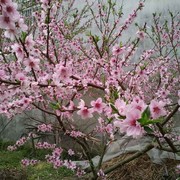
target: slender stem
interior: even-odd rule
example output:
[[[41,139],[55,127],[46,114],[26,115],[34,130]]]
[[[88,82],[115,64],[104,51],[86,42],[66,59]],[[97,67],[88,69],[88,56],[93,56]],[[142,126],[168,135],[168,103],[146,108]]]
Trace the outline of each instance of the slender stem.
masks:
[[[40,107],[34,103],[31,104],[33,105],[38,109],[48,114],[50,114],[56,116],[56,114],[52,112],[46,110]]]
[[[172,143],[170,139],[165,136],[166,133],[165,133],[161,124],[159,123],[156,124],[159,129],[160,133],[161,133],[168,144],[173,151],[173,152],[177,152],[177,150],[173,143]]]
[[[178,110],[180,107],[180,105],[177,105],[174,109],[165,119],[161,124],[163,126],[171,119]]]
[[[106,152],[106,150],[108,146],[108,145],[105,144],[103,148],[103,149],[100,159],[98,163],[98,170],[100,170],[104,156]]]

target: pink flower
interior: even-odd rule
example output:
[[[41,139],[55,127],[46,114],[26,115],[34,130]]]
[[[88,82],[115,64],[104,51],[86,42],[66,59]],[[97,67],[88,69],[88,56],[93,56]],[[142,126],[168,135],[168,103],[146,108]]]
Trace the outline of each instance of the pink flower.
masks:
[[[15,38],[16,33],[17,35],[17,30],[14,28],[16,27],[9,29],[8,29],[5,31],[4,36],[12,40],[16,39]]]
[[[52,130],[52,125],[50,124],[41,124],[39,125],[38,126],[38,130],[36,131],[45,132],[51,132]]]
[[[6,77],[5,72],[4,70],[0,70],[0,79],[2,79]]]
[[[142,40],[145,38],[145,34],[144,31],[139,31],[136,33],[138,37],[139,38]]]
[[[28,159],[22,159],[21,162],[22,166],[26,166],[25,167],[30,165],[30,160]]]
[[[76,169],[76,163],[71,161],[72,160],[64,160],[64,166],[65,166],[69,169],[73,170]]]
[[[164,109],[164,104],[165,106],[164,102],[160,101],[159,102],[154,100],[152,100],[149,106],[150,107],[150,111],[153,119],[156,119],[162,116],[165,116],[166,115],[166,111]]]
[[[126,133],[128,137],[129,136],[132,136],[134,138],[139,138],[143,136],[144,132],[143,126],[142,128],[140,124],[137,120],[141,118],[141,114],[140,111],[136,110],[128,112],[125,120],[121,121],[116,121],[114,122],[114,126],[120,128],[120,132],[122,133]]]
[[[112,117],[112,108],[110,106],[106,105],[104,109],[104,112],[107,117],[110,118]]]
[[[12,0],[0,0],[0,5],[4,6],[12,2],[10,1]]]
[[[17,3],[12,2],[10,3],[9,3],[4,6],[3,5],[3,10],[6,14],[8,16],[14,21],[18,20],[20,17],[20,15],[18,11],[17,10]]]
[[[11,46],[11,47],[13,51],[13,53],[14,51],[16,55],[18,59],[18,60],[22,61],[24,57],[24,53],[23,50],[19,44],[15,43],[15,44]]]
[[[26,80],[26,76],[22,73],[17,73],[19,74],[16,74],[15,78],[20,81],[25,81]]]
[[[40,60],[39,59],[35,59],[35,58],[31,56],[24,61],[24,65],[26,66],[25,70],[28,72],[30,72],[32,68],[36,70],[40,69],[39,68],[39,64]]]
[[[124,53],[125,51],[125,47],[120,47],[117,43],[114,47],[113,45],[112,51],[113,55],[119,55]]]
[[[132,110],[136,109],[140,111],[141,112],[142,112],[146,109],[147,105],[145,104],[143,100],[138,97],[135,97],[130,105],[130,107]]]
[[[115,102],[115,106],[118,111],[120,115],[125,116],[126,115],[126,111],[127,107],[125,102],[123,100],[119,99],[118,98]]]
[[[82,119],[86,119],[91,118],[93,117],[92,112],[93,114],[93,109],[91,108],[89,108],[85,106],[85,102],[81,99],[80,103],[79,104],[78,108],[80,108],[79,112],[78,110],[77,113],[77,114],[81,116]]]
[[[26,37],[25,42],[26,48],[29,50],[31,50],[35,44],[35,42],[34,42],[32,34],[30,34],[30,35]]]
[[[3,29],[11,29],[15,26],[13,21],[12,20],[8,15],[4,13],[3,15],[0,15],[0,28]]]
[[[92,118],[93,117],[92,112],[93,114],[93,110],[91,109],[86,108],[88,107],[85,107],[81,108],[78,112],[77,110],[77,114],[81,116],[82,119]]]
[[[99,113],[102,113],[103,109],[105,106],[106,105],[102,102],[102,98],[99,98],[95,101],[91,101],[91,105],[93,108],[93,110]]]
[[[25,32],[26,30],[27,32],[28,27],[24,22],[24,20],[25,19],[21,18],[17,21],[17,25],[20,30]]]
[[[70,79],[71,73],[71,69],[68,65],[66,66],[60,65],[62,64],[57,64],[54,71],[55,73],[53,75],[53,82],[54,80],[55,84],[59,84],[60,81],[64,82],[68,82]]]
[[[71,149],[69,149],[68,152],[69,155],[71,156],[75,154],[73,150]]]

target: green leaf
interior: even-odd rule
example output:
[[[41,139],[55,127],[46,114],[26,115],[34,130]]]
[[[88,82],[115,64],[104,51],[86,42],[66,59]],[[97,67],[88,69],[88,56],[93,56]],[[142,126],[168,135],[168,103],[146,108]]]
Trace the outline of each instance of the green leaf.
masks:
[[[49,104],[52,109],[56,110],[60,108],[60,104],[58,103],[54,103],[52,102]]]
[[[162,122],[162,119],[150,120],[145,120],[145,122],[142,118],[137,121],[140,122],[141,125],[144,126],[152,124],[154,124]]]
[[[110,104],[111,107],[115,113],[119,114],[119,112],[115,107],[113,104]]]
[[[123,47],[123,44],[121,40],[120,43],[120,48]]]
[[[158,123],[162,121],[162,119],[161,118],[152,120],[150,118],[151,116],[149,107],[147,107],[144,112],[143,112],[141,117],[138,121],[142,126],[146,126],[146,125]]]
[[[142,114],[142,118],[143,116],[145,119],[145,116],[148,120],[150,117],[151,116],[149,107],[148,106]]]
[[[27,33],[26,32],[22,32],[21,35],[22,40],[24,43],[27,36]]]
[[[141,118],[137,121],[142,125],[146,125],[149,121],[150,117],[150,111],[149,107],[147,107],[142,114]]]
[[[91,31],[87,31],[86,34],[86,36],[92,36],[92,35]]]
[[[100,40],[99,36],[95,35],[93,36],[96,43]]]
[[[150,127],[146,126],[144,126],[144,130],[148,133],[153,133],[153,131]]]

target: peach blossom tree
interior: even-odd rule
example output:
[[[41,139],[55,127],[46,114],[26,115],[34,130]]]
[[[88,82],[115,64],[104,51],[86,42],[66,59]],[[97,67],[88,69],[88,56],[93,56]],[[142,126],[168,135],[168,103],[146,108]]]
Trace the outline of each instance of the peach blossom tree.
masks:
[[[35,109],[42,111],[56,122],[56,126],[51,121],[38,124],[36,132],[53,132],[54,128],[61,130],[66,135],[81,146],[83,155],[89,162],[92,174],[92,179],[96,179],[100,176],[105,179],[106,174],[128,162],[140,156],[155,147],[159,149],[176,153],[180,151],[179,146],[173,144],[180,139],[179,135],[175,134],[172,129],[174,123],[172,118],[177,113],[180,106],[180,93],[179,86],[180,82],[179,40],[180,36],[178,16],[170,13],[170,20],[162,22],[161,16],[153,14],[153,23],[150,30],[147,23],[142,26],[135,24],[137,30],[135,37],[122,42],[121,38],[130,26],[134,25],[137,14],[145,7],[142,0],[124,22],[122,22],[122,6],[118,8],[116,3],[112,0],[105,2],[101,1],[97,4],[84,0],[86,4],[80,11],[74,7],[75,0],[66,1],[42,0],[36,2],[39,8],[33,15],[34,20],[31,26],[27,26],[23,17],[17,10],[18,4],[10,0],[0,0],[0,98],[0,113],[10,118],[18,114]],[[107,169],[102,170],[103,158],[108,148],[116,138],[117,133],[139,139],[148,136],[152,138],[152,142],[147,145],[143,150]],[[77,176],[81,176],[86,172],[72,160],[60,158],[64,150],[71,156],[75,155],[76,151],[72,149],[65,150],[56,144],[51,144],[47,142],[39,142],[35,144],[35,149],[51,149],[53,153],[46,156],[46,160],[56,168],[65,166],[76,172]],[[76,115],[79,122],[90,121],[94,116],[98,117],[96,125],[91,132],[86,133],[78,128]],[[96,167],[92,160],[91,145],[95,140],[101,148],[100,159]],[[34,132],[30,132],[27,137],[23,137],[7,149],[12,151],[23,145],[30,139],[38,135]],[[93,93],[94,89],[100,92],[99,97],[92,95],[92,100],[87,101],[85,97],[88,92]],[[21,161],[24,166],[36,164],[37,160],[25,159]],[[141,42],[150,42],[151,48],[141,50]],[[104,142],[97,141],[97,133],[104,137]],[[91,29],[92,25],[96,27],[96,34]],[[163,146],[165,141],[168,146]]]

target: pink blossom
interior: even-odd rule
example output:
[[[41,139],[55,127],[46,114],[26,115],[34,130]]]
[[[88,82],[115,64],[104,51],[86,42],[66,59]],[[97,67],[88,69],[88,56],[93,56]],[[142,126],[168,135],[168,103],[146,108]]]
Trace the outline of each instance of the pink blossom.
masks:
[[[10,1],[12,0],[0,0],[0,5],[4,6],[12,2]]]
[[[75,154],[73,150],[71,149],[69,149],[68,152],[69,155],[71,156]]]
[[[22,166],[26,166],[25,167],[30,165],[30,163],[29,159],[22,159],[21,162]]]
[[[32,159],[31,160],[27,159],[22,159],[21,162],[22,166],[26,166],[24,167],[31,165],[35,165],[40,161]]]
[[[64,82],[65,82],[69,81],[71,74],[71,68],[68,66],[64,66],[60,64],[57,64],[55,68],[55,73],[53,75],[53,79],[56,85],[57,84],[61,81]]]
[[[26,76],[22,73],[17,73],[19,74],[16,74],[15,78],[20,81],[25,81],[26,80]]]
[[[72,160],[64,160],[64,166],[65,166],[69,169],[73,170],[76,169],[76,163],[71,161]]]
[[[18,20],[20,17],[20,15],[18,11],[17,10],[17,3],[12,2],[8,4],[7,3],[4,7],[3,5],[3,10],[6,14],[8,16],[14,21]]]
[[[106,105],[104,109],[104,112],[107,117],[110,118],[112,117],[112,108],[108,105]]]
[[[11,46],[12,50],[16,55],[16,56],[18,59],[18,60],[22,61],[24,57],[24,53],[22,47],[18,44],[16,43]]]
[[[27,36],[25,40],[25,44],[27,49],[30,50],[34,47],[35,43],[33,39],[33,38],[32,34],[31,34]]]
[[[124,53],[125,51],[125,47],[120,47],[117,43],[114,47],[113,45],[112,51],[113,55],[119,55]]]
[[[4,36],[12,40],[16,39],[15,38],[15,35],[17,35],[17,30],[14,28],[16,27],[9,29],[8,29],[5,31]]]
[[[0,79],[2,79],[6,77],[5,72],[4,70],[0,70]]]
[[[66,132],[66,133],[70,134],[71,137],[76,137],[74,138],[81,137],[83,136],[83,133],[79,131],[71,131],[70,133]]]
[[[144,132],[143,126],[142,128],[140,124],[138,121],[139,118],[140,120],[141,115],[140,111],[136,110],[134,110],[129,112],[128,112],[125,120],[121,121],[116,121],[114,122],[114,126],[120,128],[120,132],[122,133],[126,133],[128,137],[129,136],[132,136],[134,138],[139,138],[143,136]]]
[[[138,37],[139,38],[142,40],[145,38],[145,34],[144,31],[139,31],[136,33]]]
[[[130,107],[132,110],[136,109],[140,111],[140,112],[144,112],[144,111],[147,107],[147,106],[143,100],[138,97],[134,97],[136,98],[133,98],[133,100],[130,105]]]
[[[43,142],[39,142],[35,144],[35,147],[38,149],[54,149],[56,145],[54,144],[50,144],[46,142],[41,143]]]
[[[63,151],[63,150],[60,146],[59,148],[55,148],[52,153],[53,156],[56,157],[60,157]]]
[[[99,113],[102,113],[103,109],[105,106],[106,105],[102,102],[102,98],[99,98],[95,101],[91,101],[91,105],[93,108],[93,110]]]
[[[81,110],[77,111],[77,114],[81,116],[82,119],[92,118],[93,117],[92,113],[94,112],[92,108],[89,108],[85,106],[85,102],[81,99],[79,103],[78,109],[79,107],[80,109]]]
[[[115,106],[118,111],[120,115],[125,116],[126,114],[127,105],[126,104],[123,100],[119,99],[118,98],[115,102]]]
[[[17,22],[17,25],[20,30],[24,32],[26,32],[28,30],[28,26],[24,23],[24,19],[23,18],[19,18]]]
[[[16,25],[14,25],[14,21],[12,21],[12,20],[8,15],[4,13],[3,15],[0,15],[0,28],[3,29],[14,29],[12,28]]]
[[[57,159],[53,161],[53,167],[56,169],[63,166],[63,161],[61,160]]]
[[[28,58],[27,57],[25,61],[24,62],[25,67],[26,66],[25,70],[28,72],[32,70],[32,68],[36,70],[40,69],[39,68],[39,64],[40,60],[31,56]]]
[[[93,114],[93,109],[91,108],[86,107],[82,107],[78,112],[77,110],[77,114],[81,116],[82,119],[86,119],[94,117],[93,116],[92,112]]]
[[[85,171],[78,167],[76,171],[76,175],[79,177],[83,176],[85,173]]]
[[[84,100],[80,99],[80,101],[77,107],[80,108],[81,108],[85,107],[85,103]]]
[[[51,132],[52,130],[52,125],[50,124],[42,124],[38,125],[38,131],[43,132]]]
[[[8,152],[9,151],[13,151],[17,150],[17,146],[13,145],[15,146],[11,146],[11,145],[7,147]]]
[[[112,124],[108,124],[105,128],[105,130],[108,134],[112,134],[113,132],[113,128]]]
[[[165,112],[164,107],[165,103],[161,101],[157,102],[159,101],[153,100],[152,100],[149,106],[150,108],[151,115],[153,119],[156,119],[162,116],[165,116],[166,114],[166,110]]]

